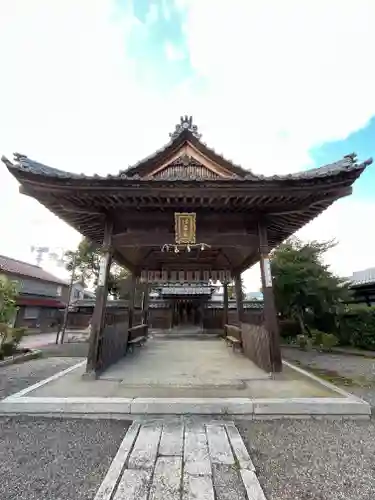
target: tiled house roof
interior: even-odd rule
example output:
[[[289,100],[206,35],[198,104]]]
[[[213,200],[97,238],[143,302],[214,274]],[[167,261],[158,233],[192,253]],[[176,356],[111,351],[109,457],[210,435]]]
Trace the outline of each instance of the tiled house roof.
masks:
[[[44,270],[39,266],[28,263],[21,261],[5,256],[0,255],[0,272],[23,276],[36,279],[43,281],[64,285],[68,285],[65,281],[51,274]]]

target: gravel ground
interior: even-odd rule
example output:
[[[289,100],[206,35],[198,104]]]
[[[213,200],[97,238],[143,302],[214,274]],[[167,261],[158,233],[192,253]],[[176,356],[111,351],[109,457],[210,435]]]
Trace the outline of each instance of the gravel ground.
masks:
[[[122,421],[88,420],[67,420],[24,417],[25,418],[0,418],[0,500],[39,500],[43,499],[54,500],[92,500],[110,465],[130,423]]]
[[[27,387],[36,383],[80,362],[84,358],[44,358],[27,361],[23,363],[8,366],[0,368],[0,400]]]
[[[332,382],[346,390],[368,401],[374,408],[375,404],[375,359],[366,358],[357,356],[323,353],[315,351],[304,351],[293,348],[282,348],[283,357],[290,362],[296,362],[303,368],[309,368],[322,370],[329,376],[333,376]],[[344,379],[340,380],[335,374],[340,376]]]
[[[375,496],[375,421],[333,421],[308,419],[306,420],[287,420],[268,422],[264,421],[254,422],[236,422],[253,459],[259,480],[263,487],[268,500],[373,500]]]

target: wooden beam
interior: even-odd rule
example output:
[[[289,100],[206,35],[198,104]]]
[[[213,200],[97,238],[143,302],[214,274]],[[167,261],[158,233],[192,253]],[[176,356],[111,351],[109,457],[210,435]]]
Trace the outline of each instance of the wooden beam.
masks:
[[[157,246],[161,247],[165,244],[173,245],[175,242],[175,237],[173,233],[161,231],[127,231],[129,232],[120,233],[114,236],[113,239],[115,247],[120,249],[122,248],[138,246],[143,247],[148,247]],[[256,235],[242,232],[234,232],[221,234],[216,232],[210,233],[197,233],[197,243],[205,243],[217,247],[249,247],[257,245],[257,239]]]
[[[234,272],[236,274],[244,272],[246,270],[255,263],[259,260],[258,249],[256,248],[251,251],[251,252],[246,258],[242,260],[242,261],[239,265],[235,267]]]
[[[148,210],[141,211],[127,210],[118,210],[113,214],[114,220],[114,236],[131,229],[135,230],[158,227],[162,230],[168,228],[174,229],[174,209],[172,208],[165,212],[159,212]],[[204,232],[208,229],[212,229],[215,224],[218,230],[223,227],[223,223],[230,224],[231,231],[243,231],[252,232],[257,235],[257,217],[255,214],[243,213],[214,213],[204,210],[200,204],[200,210],[197,210],[198,224],[198,230]]]

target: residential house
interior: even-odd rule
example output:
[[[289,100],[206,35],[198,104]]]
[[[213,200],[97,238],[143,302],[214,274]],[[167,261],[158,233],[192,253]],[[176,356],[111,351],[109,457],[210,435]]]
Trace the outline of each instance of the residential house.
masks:
[[[71,304],[77,300],[90,299],[94,299],[95,297],[95,293],[90,291],[86,289],[85,285],[86,284],[81,281],[77,281],[79,282],[73,283],[73,284],[70,297],[70,304]]]
[[[363,270],[354,272],[352,276],[348,278],[349,286],[353,293],[353,297],[352,302],[356,303],[365,304],[369,306],[375,306],[375,268],[370,268]]]
[[[9,279],[18,283],[19,293],[17,300],[18,311],[14,321],[14,326],[23,326],[41,331],[47,331],[53,328],[59,315],[61,318],[61,311],[65,309],[68,295],[68,284],[63,280],[54,276],[43,269],[39,266],[28,263],[0,255],[0,274],[6,275]]]

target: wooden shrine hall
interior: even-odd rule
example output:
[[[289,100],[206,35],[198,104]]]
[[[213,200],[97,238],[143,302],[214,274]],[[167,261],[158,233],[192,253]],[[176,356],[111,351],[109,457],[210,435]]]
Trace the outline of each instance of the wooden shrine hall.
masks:
[[[205,144],[191,118],[186,116],[177,124],[166,145],[138,163],[114,175],[90,176],[59,170],[34,161],[22,154],[15,154],[13,162],[3,157],[2,161],[21,185],[20,192],[34,198],[67,223],[102,247],[103,253],[95,307],[93,316],[87,372],[98,373],[126,354],[128,341],[134,329],[147,330],[147,293],[145,297],[143,313],[136,326],[131,300],[126,320],[106,314],[107,286],[108,273],[112,259],[132,272],[134,287],[138,279],[146,283],[221,281],[224,285],[223,329],[228,322],[228,303],[227,282],[235,281],[237,301],[237,324],[247,326],[243,330],[249,333],[245,343],[250,354],[254,350],[258,335],[262,336],[262,349],[267,351],[270,371],[278,372],[282,370],[277,315],[273,296],[269,257],[269,252],[284,240],[321,213],[337,199],[351,194],[353,183],[371,162],[358,163],[353,153],[332,164],[298,173],[265,177],[233,163]],[[245,324],[240,280],[241,272],[260,261],[264,304],[262,325]]]

